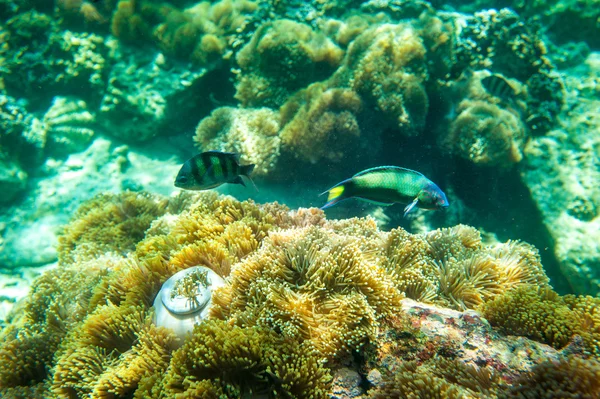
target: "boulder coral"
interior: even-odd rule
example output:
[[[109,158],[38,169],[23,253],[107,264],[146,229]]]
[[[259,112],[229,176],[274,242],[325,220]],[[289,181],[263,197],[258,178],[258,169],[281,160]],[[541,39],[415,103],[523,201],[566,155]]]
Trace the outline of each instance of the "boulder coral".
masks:
[[[444,143],[455,156],[465,159],[477,165],[493,167],[507,168],[522,160],[526,136],[526,130],[519,117],[495,104],[482,101],[463,100],[456,109],[457,117],[452,121],[448,133],[443,139]]]
[[[200,65],[206,65],[231,56],[231,37],[243,29],[249,16],[257,7],[256,2],[245,0],[224,0],[212,3],[205,1],[183,9],[177,4],[171,4],[164,2],[158,4],[154,2],[141,0],[120,0],[111,20],[111,32],[123,42],[130,43],[149,42],[157,46],[169,56],[191,61]]]
[[[352,354],[366,353],[374,347],[384,354],[392,336],[387,325],[395,323],[401,331],[416,331],[430,312],[417,305],[421,320],[409,322],[403,297],[417,295],[425,300],[461,309],[498,303],[521,291],[522,283],[547,284],[535,250],[522,242],[483,246],[478,231],[465,225],[413,235],[399,229],[388,232],[379,231],[373,219],[327,220],[319,209],[290,210],[278,203],[259,205],[251,201],[240,202],[211,192],[163,199],[144,194],[105,195],[88,201],[65,229],[61,241],[59,266],[37,280],[31,291],[0,333],[0,393],[4,398],[36,394],[44,397],[137,398],[219,397],[228,398],[271,393],[292,398],[328,398],[333,370],[351,362]],[[209,317],[178,339],[169,326],[156,326],[153,321],[153,303],[163,284],[171,277],[194,266],[204,266],[224,279],[226,283],[211,294]],[[406,370],[372,391],[373,396],[444,392],[484,395],[496,392],[498,378],[490,370],[427,356],[428,365],[405,363]],[[596,329],[582,331],[596,321],[598,304],[594,298],[568,297],[555,299],[574,315],[559,324],[581,334],[584,342],[598,345]],[[449,310],[465,324],[482,327],[479,317]],[[412,384],[406,380],[411,373],[420,375]],[[518,330],[519,334],[536,334],[534,325],[530,331]]]
[[[350,89],[336,88],[327,89],[323,84],[316,83],[299,92],[288,100],[280,110],[283,127],[280,134],[282,142],[282,151],[290,157],[294,157],[312,165],[324,163],[346,166],[353,159],[358,159],[362,153],[356,149],[367,144],[361,130],[359,123],[363,109],[363,104],[359,95]],[[374,147],[373,143],[368,144]]]
[[[424,82],[428,79],[427,60],[427,50],[418,30],[410,24],[384,24],[370,28],[359,35],[350,45],[343,63],[332,80],[342,86],[347,85],[361,96],[365,103],[379,112],[384,119],[383,127],[389,126],[398,131],[400,135],[411,136],[419,134],[424,127],[429,108],[429,101]]]
[[[246,107],[268,106],[273,107],[281,106],[291,94],[313,82],[327,79],[338,66],[344,54],[342,50],[323,34],[315,32],[307,25],[284,19],[264,23],[257,29],[249,43],[244,46],[237,54],[236,59],[240,69],[237,74],[236,93],[235,97]]]
[[[252,176],[271,177],[276,170],[281,147],[280,130],[280,118],[278,113],[267,108],[247,109],[239,109],[231,107],[220,107],[213,111],[210,116],[203,119],[197,127],[194,139],[199,151],[217,150],[240,153],[242,164],[256,164]]]

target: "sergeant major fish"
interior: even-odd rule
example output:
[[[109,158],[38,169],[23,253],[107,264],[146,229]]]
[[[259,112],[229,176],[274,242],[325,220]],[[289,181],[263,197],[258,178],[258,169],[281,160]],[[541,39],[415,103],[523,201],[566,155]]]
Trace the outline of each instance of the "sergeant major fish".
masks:
[[[242,177],[246,178],[256,187],[249,176],[255,166],[254,164],[246,165],[240,165],[239,160],[240,154],[216,151],[208,151],[197,155],[187,160],[182,166],[178,173],[174,183],[176,187],[189,190],[203,190],[215,188],[225,183],[232,183],[239,184],[246,186]]]
[[[493,74],[482,79],[481,82],[486,91],[492,95],[506,101],[511,101],[517,93],[511,84],[501,75]]]
[[[394,203],[408,204],[404,210],[404,217],[415,207],[423,209],[436,210],[450,206],[445,193],[434,183],[420,173],[409,169],[393,166],[382,166],[365,170],[337,184],[320,195],[328,193],[328,201],[321,209],[327,208],[345,199],[354,198],[386,206],[392,205]]]

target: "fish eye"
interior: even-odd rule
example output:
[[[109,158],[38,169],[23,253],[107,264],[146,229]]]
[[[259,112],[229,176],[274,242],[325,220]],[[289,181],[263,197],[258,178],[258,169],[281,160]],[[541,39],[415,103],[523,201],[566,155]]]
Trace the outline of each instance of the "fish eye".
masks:
[[[188,178],[185,176],[180,176],[177,180],[179,181],[177,182],[183,183],[187,182]]]

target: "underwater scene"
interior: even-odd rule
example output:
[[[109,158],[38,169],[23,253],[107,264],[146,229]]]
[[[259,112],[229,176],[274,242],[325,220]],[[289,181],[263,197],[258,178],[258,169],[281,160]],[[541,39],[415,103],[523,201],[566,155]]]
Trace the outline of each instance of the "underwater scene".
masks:
[[[600,399],[600,2],[596,0],[311,0],[0,0],[0,398],[165,399],[302,399],[473,399]]]

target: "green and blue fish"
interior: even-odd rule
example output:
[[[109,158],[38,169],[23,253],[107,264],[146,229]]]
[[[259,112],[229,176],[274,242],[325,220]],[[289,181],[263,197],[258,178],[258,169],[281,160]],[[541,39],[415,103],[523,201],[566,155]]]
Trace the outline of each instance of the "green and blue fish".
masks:
[[[408,204],[404,210],[404,216],[416,207],[422,209],[437,210],[450,206],[445,193],[433,182],[420,173],[409,169],[393,166],[382,166],[365,170],[337,184],[320,195],[328,193],[328,201],[321,209],[327,208],[345,199],[354,198],[384,206],[388,206],[395,203]]]
[[[225,183],[231,183],[247,186],[242,178],[246,178],[256,187],[250,178],[250,174],[255,166],[254,164],[246,165],[239,165],[240,154],[216,151],[208,151],[197,155],[187,160],[182,166],[178,173],[174,183],[176,187],[189,190],[203,190],[215,188]]]

